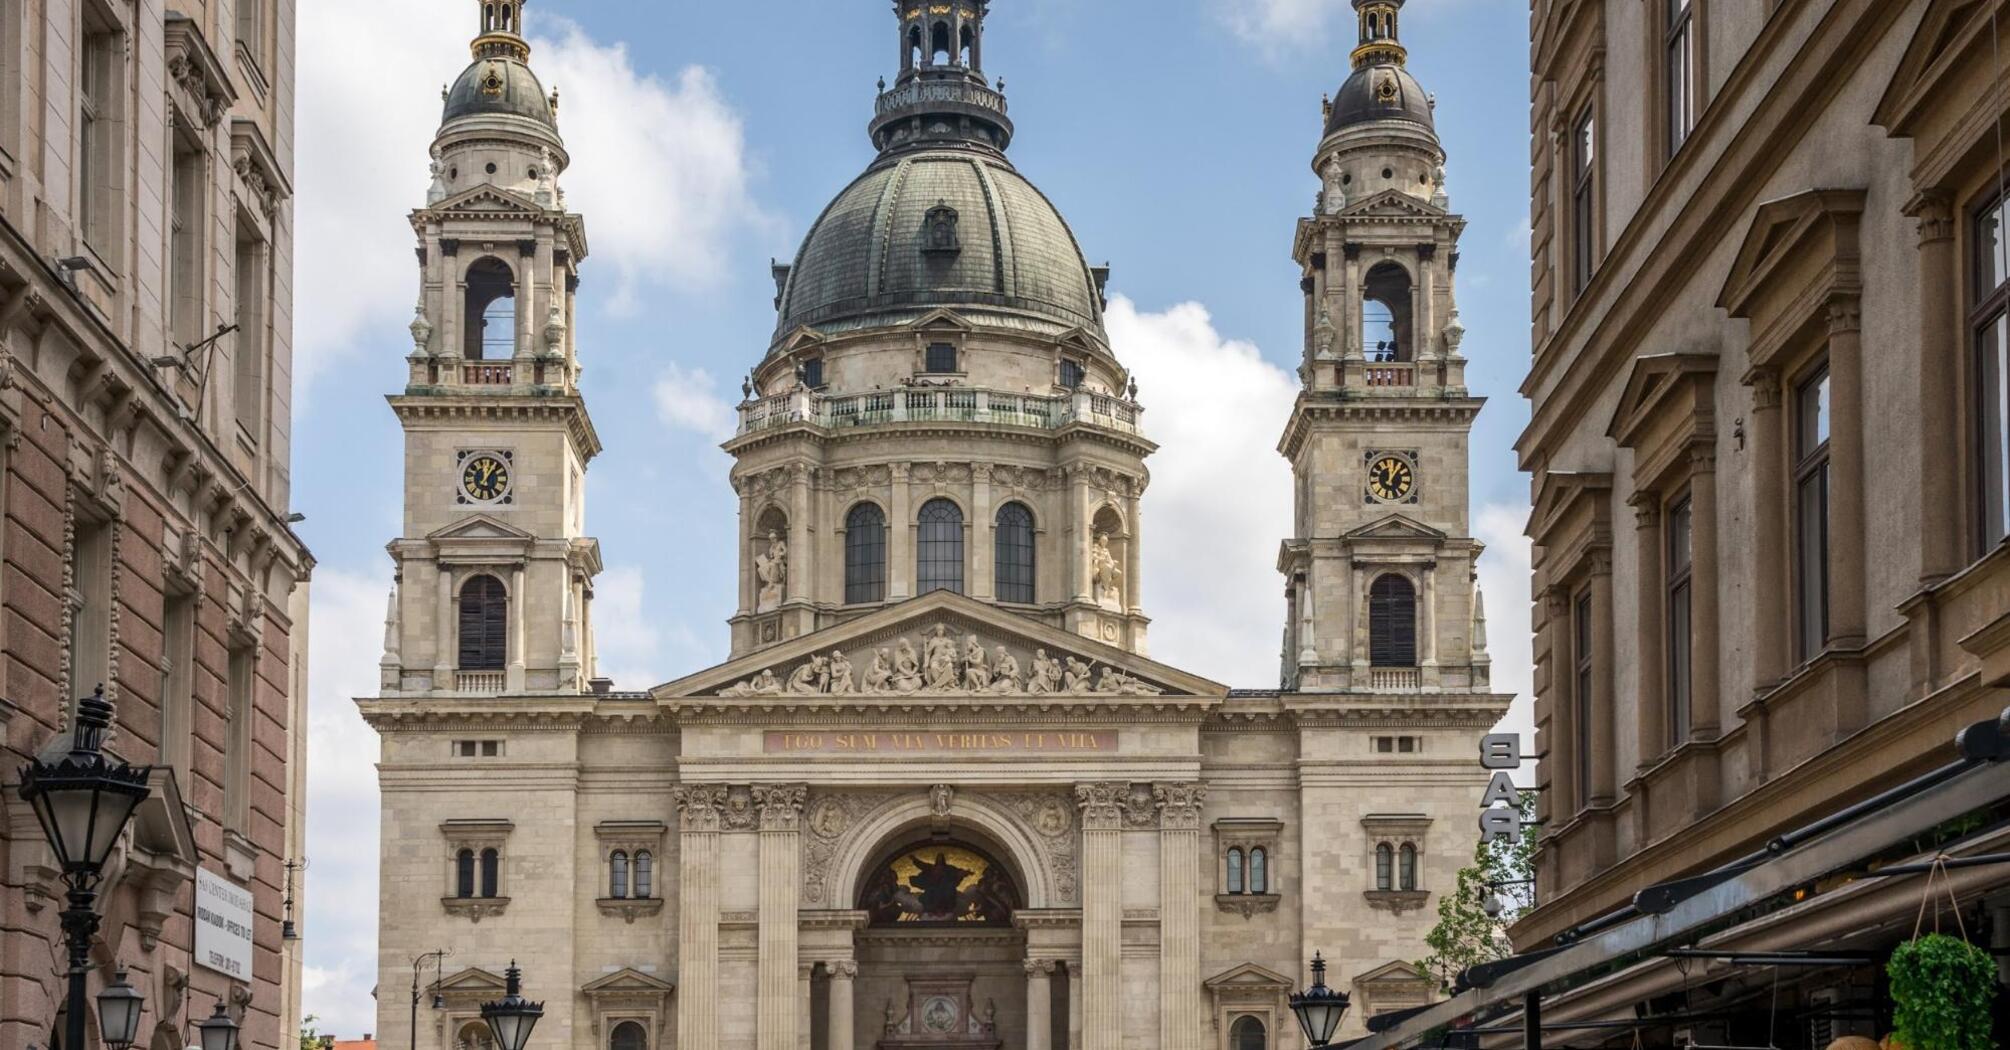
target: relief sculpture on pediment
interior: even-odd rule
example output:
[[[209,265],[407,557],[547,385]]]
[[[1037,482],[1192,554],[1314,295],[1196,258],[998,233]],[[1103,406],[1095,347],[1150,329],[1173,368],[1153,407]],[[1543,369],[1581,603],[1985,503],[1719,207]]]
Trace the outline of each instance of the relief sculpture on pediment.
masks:
[[[769,668],[720,692],[725,697],[834,696],[1013,696],[1068,695],[1157,696],[1165,691],[1115,667],[1035,647],[1025,659],[1010,646],[986,640],[971,631],[960,638],[940,622],[915,639],[905,637],[852,654],[836,648],[827,654],[813,654],[790,666]]]

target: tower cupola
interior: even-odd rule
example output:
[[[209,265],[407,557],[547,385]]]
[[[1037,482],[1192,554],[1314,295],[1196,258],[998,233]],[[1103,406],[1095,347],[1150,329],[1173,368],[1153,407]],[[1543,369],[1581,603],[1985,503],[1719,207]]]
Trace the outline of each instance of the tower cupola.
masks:
[[[883,151],[944,145],[965,145],[1004,151],[1014,133],[1003,94],[987,81],[982,68],[984,24],[989,0],[896,0],[894,5],[899,33],[900,71],[894,86],[882,89],[869,130],[875,145]]]
[[[522,34],[522,12],[523,0],[479,0],[480,12],[480,34],[472,45],[474,58],[508,57],[527,63],[530,49]]]
[[[1404,0],[1353,0],[1359,24],[1359,42],[1352,55],[1352,64],[1357,70],[1375,64],[1404,65],[1407,55],[1400,42],[1399,19]]]

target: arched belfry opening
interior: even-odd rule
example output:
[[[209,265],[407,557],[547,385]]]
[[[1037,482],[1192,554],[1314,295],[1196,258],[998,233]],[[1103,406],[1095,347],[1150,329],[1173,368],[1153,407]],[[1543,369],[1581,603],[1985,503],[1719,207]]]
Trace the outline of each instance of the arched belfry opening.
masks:
[[[515,356],[517,347],[517,294],[514,273],[507,264],[493,257],[484,257],[469,268],[466,278],[464,357],[471,360],[507,360]]]
[[[1363,283],[1360,342],[1364,356],[1371,362],[1408,362],[1417,359],[1412,319],[1413,308],[1412,283],[1409,272],[1396,262],[1383,262],[1370,269]]]
[[[945,22],[935,22],[932,29],[929,62],[934,65],[948,64],[954,60],[954,50],[949,25]]]

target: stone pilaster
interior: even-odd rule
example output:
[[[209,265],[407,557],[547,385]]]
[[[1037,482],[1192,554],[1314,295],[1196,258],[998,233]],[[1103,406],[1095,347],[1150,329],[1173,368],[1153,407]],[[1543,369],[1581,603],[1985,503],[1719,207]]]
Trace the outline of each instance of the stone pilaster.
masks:
[[[505,692],[522,692],[526,687],[526,640],[525,622],[528,603],[527,574],[525,567],[519,564],[511,572],[511,589],[508,602],[509,620],[508,654],[505,675]]]
[[[993,468],[989,463],[972,463],[972,496],[968,523],[970,560],[969,567],[970,595],[981,600],[993,599],[996,595],[995,570],[995,516],[992,491]]]
[[[910,488],[910,469],[907,463],[891,464],[891,507],[888,524],[888,564],[886,597],[889,602],[913,596],[916,584],[916,574],[914,538],[916,526]]]
[[[436,605],[434,629],[434,674],[433,689],[438,692],[455,688],[453,651],[457,621],[451,571],[446,565],[436,561],[434,565],[436,576]]]
[[[1865,496],[1865,432],[1861,302],[1853,295],[1834,298],[1827,306],[1832,410],[1831,455],[1829,637],[1838,648],[1860,649],[1867,636]],[[1863,725],[1864,711],[1838,711],[1839,733],[1848,734]]]
[[[1082,818],[1083,838],[1081,890],[1083,899],[1082,1050],[1119,1050],[1122,1045],[1121,974],[1122,907],[1121,897],[1123,804],[1129,795],[1128,783],[1101,782],[1077,785],[1076,792]]]
[[[1052,1050],[1052,1002],[1051,979],[1056,964],[1051,960],[1031,959],[1023,964],[1027,978],[1026,1039],[1026,1050]]]
[[[1586,793],[1586,804],[1596,807],[1611,806],[1617,799],[1616,754],[1616,699],[1614,694],[1613,581],[1610,549],[1599,549],[1590,554],[1591,646],[1593,661],[1589,710],[1590,780]]]
[[[1952,508],[1962,505],[1959,492],[1961,455],[1960,414],[1951,410],[1961,386],[1956,378],[1964,358],[1959,307],[1953,197],[1944,190],[1928,190],[1907,205],[1906,211],[1918,222],[1920,311],[1919,353],[1915,420],[1919,439],[1918,506],[1925,509],[1920,518],[1921,582],[1932,584],[1960,569],[1961,528],[1958,514],[1933,512],[1935,508]]]
[[[1632,499],[1636,520],[1636,615],[1638,631],[1637,691],[1636,716],[1637,768],[1644,769],[1655,764],[1669,745],[1669,721],[1665,709],[1665,662],[1663,641],[1662,612],[1666,597],[1662,579],[1664,548],[1661,505],[1658,496],[1643,492]]]
[[[815,559],[811,552],[810,494],[811,470],[806,464],[792,464],[789,469],[789,555],[788,574],[784,582],[784,599],[791,602],[808,600]]]
[[[798,1050],[804,1034],[798,1031],[799,1011],[796,999],[798,973],[799,823],[807,787],[796,785],[755,785],[751,791],[759,812],[758,1008],[758,1047],[762,1050]]]
[[[829,1031],[828,1042],[829,1050],[854,1050],[855,1041],[854,1002],[854,980],[857,974],[857,963],[851,960],[834,960],[825,964],[830,977],[829,998]]]
[[[1160,818],[1160,1050],[1202,1050],[1200,946],[1200,845],[1201,811],[1208,787],[1197,783],[1163,783],[1154,786],[1153,794]]]
[[[720,825],[727,789],[717,786],[681,786],[674,789],[673,799],[680,815],[679,913],[677,1045],[681,1047],[718,1046],[719,1040],[718,1010]]]
[[[1769,689],[1786,677],[1790,647],[1788,596],[1792,593],[1793,575],[1786,551],[1790,492],[1785,480],[1789,429],[1782,412],[1783,394],[1778,374],[1767,369],[1749,377],[1753,400],[1751,434],[1754,491],[1759,494],[1754,510],[1754,565],[1760,577],[1751,591],[1754,603],[1754,689]]]

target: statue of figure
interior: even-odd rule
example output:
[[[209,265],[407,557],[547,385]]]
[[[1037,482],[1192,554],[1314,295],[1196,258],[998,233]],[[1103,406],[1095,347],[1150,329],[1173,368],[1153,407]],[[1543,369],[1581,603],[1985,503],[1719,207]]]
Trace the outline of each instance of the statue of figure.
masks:
[[[1097,692],[1105,694],[1117,694],[1125,692],[1126,676],[1120,671],[1112,667],[1104,666],[1096,688]]]
[[[954,795],[954,788],[946,784],[937,784],[932,787],[929,793],[931,813],[938,818],[947,818],[952,811]]]
[[[761,672],[748,687],[748,694],[759,696],[778,696],[783,695],[784,690],[781,682],[772,669],[768,669]]]
[[[915,692],[921,688],[923,681],[920,667],[914,647],[907,639],[901,638],[895,649],[894,673],[892,681],[895,691],[905,694]]]
[[[1108,533],[1098,533],[1091,554],[1094,595],[1098,604],[1114,610],[1120,610],[1123,602],[1121,586],[1123,573],[1111,548]]]
[[[879,695],[890,691],[893,677],[892,665],[888,650],[882,647],[875,651],[872,662],[865,675],[863,682],[863,692],[870,695]]]
[[[791,675],[788,684],[788,693],[796,695],[815,695],[823,693],[828,686],[829,670],[827,661],[822,656],[814,656]]]
[[[1027,692],[1038,695],[1054,693],[1062,691],[1062,667],[1060,663],[1047,655],[1043,648],[1036,650],[1032,662],[1032,675],[1027,684]]]
[[[987,653],[974,634],[967,637],[965,649],[965,685],[968,690],[975,693],[987,692],[990,688],[992,676]]]
[[[782,600],[788,572],[788,546],[779,531],[770,531],[767,550],[756,557],[755,568],[758,581],[760,585],[757,602],[757,611],[767,611],[779,606]]]
[[[849,695],[855,692],[854,673],[853,668],[847,656],[841,650],[834,650],[829,657],[829,683],[828,692],[835,695]]]
[[[428,204],[435,204],[445,199],[449,193],[445,180],[445,166],[436,152],[430,163],[431,182],[427,195]]]
[[[948,636],[946,627],[938,625],[925,642],[927,688],[932,691],[953,692],[957,690],[959,683],[956,649],[956,643]]]
[[[1344,210],[1348,203],[1343,166],[1337,155],[1330,159],[1324,170],[1324,196],[1325,214],[1337,214]]]
[[[1063,681],[1063,691],[1070,693],[1088,692],[1089,688],[1092,666],[1070,655],[1066,660],[1066,668]]]
[[[1021,679],[1022,673],[1018,660],[1003,645],[996,648],[992,666],[992,677],[991,690],[994,694],[1003,695],[1017,694],[1023,687]]]

